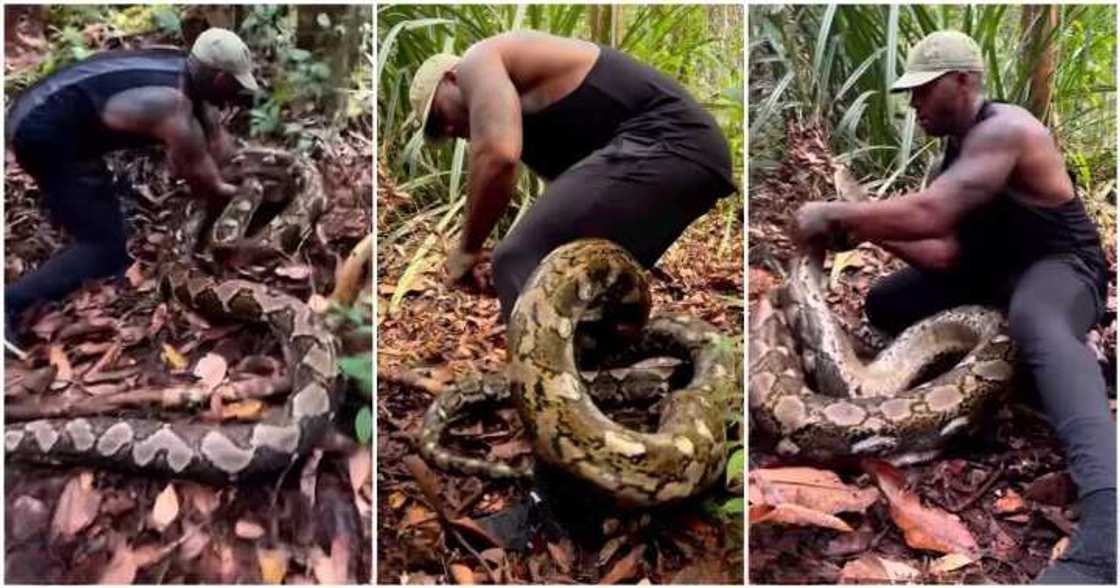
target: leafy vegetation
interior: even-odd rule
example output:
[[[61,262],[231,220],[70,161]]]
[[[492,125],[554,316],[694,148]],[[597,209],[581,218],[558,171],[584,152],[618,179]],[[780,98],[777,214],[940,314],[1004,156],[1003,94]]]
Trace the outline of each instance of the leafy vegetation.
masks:
[[[424,147],[421,132],[410,112],[407,91],[416,68],[432,54],[443,51],[459,54],[479,40],[510,30],[529,29],[609,43],[679,80],[716,117],[730,143],[736,175],[740,178],[743,147],[742,10],[737,6],[615,6],[608,30],[598,25],[608,7],[584,5],[389,5],[379,8],[377,77],[380,82],[378,99],[379,155],[400,190],[412,195],[410,207],[392,210],[379,237],[379,248],[395,246],[421,228],[436,232],[411,249],[411,263],[395,290],[402,295],[408,291],[408,283],[428,262],[428,255],[438,239],[446,243],[459,231],[465,196],[466,143],[458,140],[441,147]],[[512,208],[500,224],[496,235],[501,235],[543,190],[543,183],[530,173],[521,173]],[[719,206],[728,226],[721,249],[740,246],[731,242],[731,228],[741,214],[741,199],[724,199]]]
[[[908,108],[908,94],[890,94],[886,91],[904,69],[906,51],[925,35],[939,29],[958,29],[971,35],[981,47],[987,70],[985,82],[989,98],[1027,105],[1032,97],[1032,76],[1042,64],[1047,48],[1056,52],[1053,88],[1048,118],[1081,185],[1094,195],[1110,191],[1115,175],[1115,7],[1110,5],[1061,5],[1057,7],[1054,29],[1038,33],[1035,13],[1016,5],[808,5],[804,6],[755,6],[750,9],[751,120],[750,124],[752,173],[767,171],[784,150],[784,117],[803,119],[818,117],[832,132],[832,151],[852,163],[859,174],[879,178],[879,193],[917,183],[937,154],[933,140],[920,136],[913,111]]]
[[[301,151],[309,152],[354,125],[365,136],[372,134],[372,11],[367,7],[351,7],[345,11],[288,6],[254,5],[229,8],[237,24],[233,26],[253,52],[263,91],[249,113],[249,135],[261,139],[279,139]],[[63,67],[103,49],[157,45],[187,46],[181,25],[188,8],[166,5],[105,6],[87,5],[51,5],[45,14],[46,52],[34,66],[8,73],[4,88],[10,96]],[[317,11],[309,21],[317,39],[313,50],[300,46],[299,37],[309,35],[298,15],[305,10]],[[349,59],[351,46],[361,58]],[[333,72],[333,67],[345,67],[345,71]]]

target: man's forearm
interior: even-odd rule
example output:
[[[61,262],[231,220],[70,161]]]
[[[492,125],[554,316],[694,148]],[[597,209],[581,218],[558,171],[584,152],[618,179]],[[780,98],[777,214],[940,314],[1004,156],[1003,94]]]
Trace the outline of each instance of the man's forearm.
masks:
[[[931,271],[945,271],[951,269],[956,265],[959,254],[959,245],[955,237],[940,239],[929,239],[914,241],[879,241],[879,245],[908,264],[922,270]]]
[[[472,154],[467,216],[460,246],[462,250],[473,253],[479,251],[507,206],[512,197],[516,180],[517,163],[504,158],[491,156],[484,153]]]
[[[915,241],[944,238],[951,233],[953,226],[951,219],[947,219],[934,200],[923,194],[916,194],[879,202],[832,203],[831,221],[836,229],[845,231],[857,239],[877,242],[890,241]]]
[[[221,188],[224,182],[214,161],[210,158],[206,158],[185,170],[182,176],[189,186],[193,196],[200,199],[224,197]]]

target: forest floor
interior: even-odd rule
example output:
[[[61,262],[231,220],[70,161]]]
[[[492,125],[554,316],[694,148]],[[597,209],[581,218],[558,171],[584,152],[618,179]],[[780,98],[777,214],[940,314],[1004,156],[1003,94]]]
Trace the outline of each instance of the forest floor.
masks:
[[[367,401],[353,381],[343,379],[341,415],[323,449],[271,481],[215,485],[89,467],[32,465],[9,460],[5,461],[5,579],[14,583],[344,583],[367,583],[372,575],[372,454],[354,440],[355,413]],[[194,384],[199,377],[226,381],[281,378],[286,371],[278,340],[262,327],[211,322],[160,296],[156,284],[160,254],[181,218],[182,202],[168,197],[173,191],[163,151],[152,149],[115,153],[109,158],[130,233],[128,248],[134,262],[122,279],[94,281],[60,302],[45,305],[24,316],[23,357],[5,356],[5,398],[8,411],[65,407],[82,402]],[[372,227],[371,142],[357,129],[343,129],[313,151],[332,206],[298,256],[240,269],[242,277],[266,283],[304,300],[330,291],[337,266]],[[66,245],[69,237],[51,225],[40,207],[40,191],[9,154],[5,169],[5,277],[9,283],[39,265]],[[214,394],[192,415],[168,416],[157,399],[135,410],[117,411],[113,415],[210,422],[257,421],[276,408],[257,400],[226,401]],[[29,51],[49,49],[25,35],[18,63],[7,63],[8,70],[35,65]],[[343,337],[343,355],[369,351],[368,337]],[[243,112],[232,123],[243,137],[248,116]]]
[[[750,508],[748,577],[753,584],[917,583],[1028,584],[1066,544],[1076,522],[1076,493],[1056,437],[1028,386],[1024,385],[979,433],[955,443],[934,461],[898,470],[880,462],[865,462],[859,467],[820,469],[782,462],[753,437],[750,442],[748,484]],[[752,189],[749,211],[749,309],[753,310],[761,298],[781,280],[763,265],[764,258],[786,261],[794,254],[787,224],[800,204],[835,194],[832,163],[822,130],[810,124],[789,126],[787,161]],[[825,274],[830,276],[828,299],[841,323],[852,328],[862,320],[862,302],[872,282],[902,265],[874,245],[862,245],[843,259],[834,257]],[[1106,317],[1088,338],[1110,386],[1110,404],[1115,419],[1116,327],[1115,274],[1109,285]],[[1109,263],[1115,268],[1115,224],[1104,222],[1101,231]],[[1089,208],[1104,207],[1103,218],[1115,218],[1115,206],[1102,198]]]
[[[379,583],[638,583],[742,584],[743,576],[742,514],[717,515],[715,505],[743,495],[741,486],[713,490],[704,499],[660,511],[575,512],[559,533],[533,532],[525,549],[513,545],[527,521],[508,522],[528,495],[529,484],[446,473],[426,466],[416,452],[415,437],[434,390],[473,375],[500,370],[505,361],[505,336],[496,298],[447,289],[442,283],[442,255],[437,250],[401,296],[399,307],[390,311],[390,303],[412,254],[427,235],[415,230],[407,239],[378,248],[378,390],[377,394],[378,578]],[[659,273],[653,277],[654,313],[684,313],[706,320],[737,341],[742,335],[742,210],[729,199],[692,225],[658,263]],[[504,462],[528,455],[531,450],[513,406],[501,406],[481,417],[469,417],[452,428],[448,441],[458,450]],[[382,222],[413,205],[410,195],[397,190],[390,178],[378,171],[378,234],[387,234]],[[405,373],[427,377],[428,387],[407,386]],[[723,235],[729,213],[735,219],[725,241]]]

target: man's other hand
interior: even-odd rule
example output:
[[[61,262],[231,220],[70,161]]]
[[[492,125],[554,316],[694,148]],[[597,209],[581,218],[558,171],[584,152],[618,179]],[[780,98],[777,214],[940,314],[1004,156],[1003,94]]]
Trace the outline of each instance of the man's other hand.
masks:
[[[219,181],[214,190],[214,195],[224,200],[228,200],[234,196],[239,192],[240,188],[233,184],[228,183],[224,181]]]
[[[488,253],[482,251],[476,252],[465,251],[460,248],[456,248],[448,254],[445,263],[446,276],[444,282],[446,286],[461,289],[471,293],[480,293],[492,290],[491,279],[488,271],[483,266],[482,262],[488,261],[489,257]]]
[[[851,249],[854,245],[849,234],[835,218],[836,207],[844,205],[837,203],[810,202],[801,206],[795,215],[794,238],[803,250],[816,251],[823,249],[840,250]]]

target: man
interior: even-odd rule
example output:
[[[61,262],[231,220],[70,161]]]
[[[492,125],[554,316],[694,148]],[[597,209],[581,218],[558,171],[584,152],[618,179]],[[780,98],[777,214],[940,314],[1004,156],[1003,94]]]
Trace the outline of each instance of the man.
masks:
[[[235,33],[214,27],[198,36],[189,55],[177,50],[159,49],[105,52],[54,73],[19,95],[6,120],[6,141],[22,168],[36,180],[47,212],[73,239],[73,244],[5,289],[6,329],[17,328],[20,315],[34,303],[58,299],[78,288],[84,281],[118,274],[128,266],[124,220],[111,177],[102,158],[106,152],[161,142],[167,147],[173,173],[185,179],[195,197],[226,199],[237,191],[219,175],[218,163],[232,153],[230,138],[220,127],[215,106],[230,103],[244,91],[257,91],[249,50]]]
[[[929,134],[947,138],[947,151],[939,175],[921,192],[880,202],[807,204],[796,213],[798,236],[806,245],[846,248],[859,241],[876,242],[911,265],[881,280],[868,294],[864,311],[872,324],[892,333],[942,309],[968,303],[1004,305],[1021,364],[1033,377],[1045,410],[1062,441],[1081,500],[1080,524],[1065,555],[1039,577],[1038,583],[1116,583],[1116,441],[1101,371],[1083,338],[1103,313],[1108,273],[1097,230],[1088,217],[1065,168],[1063,158],[1047,128],[1021,107],[984,101],[982,94],[983,61],[975,41],[960,32],[940,31],[925,37],[910,53],[905,74],[892,87],[893,92],[908,90],[921,127]]]
[[[448,284],[477,289],[483,279],[478,267],[485,242],[513,195],[519,159],[549,183],[547,190],[493,251],[492,268],[503,320],[507,320],[522,287],[541,260],[555,248],[579,238],[608,238],[629,250],[641,264],[650,268],[690,223],[712,207],[717,199],[734,191],[728,145],[712,117],[673,80],[615,50],[588,42],[532,32],[503,33],[475,44],[461,57],[435,54],[418,69],[410,89],[410,102],[429,139],[456,137],[470,140],[469,191],[466,218],[460,242],[449,254],[446,263]]]

